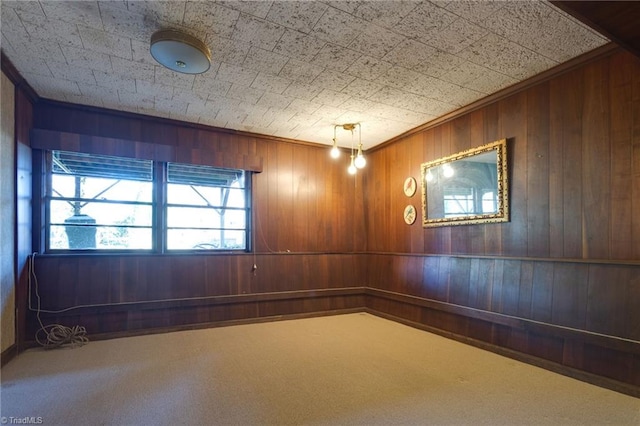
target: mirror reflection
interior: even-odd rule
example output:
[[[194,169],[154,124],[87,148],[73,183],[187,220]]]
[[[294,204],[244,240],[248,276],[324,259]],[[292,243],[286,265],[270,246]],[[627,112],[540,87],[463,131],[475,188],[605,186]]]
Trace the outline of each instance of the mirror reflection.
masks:
[[[423,226],[437,226],[508,221],[506,173],[506,139],[489,144],[434,161],[422,164],[423,206]]]

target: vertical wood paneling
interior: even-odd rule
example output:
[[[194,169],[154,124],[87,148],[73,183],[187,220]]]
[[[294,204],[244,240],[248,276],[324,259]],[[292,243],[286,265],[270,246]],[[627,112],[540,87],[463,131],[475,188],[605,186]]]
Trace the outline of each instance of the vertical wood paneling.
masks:
[[[627,318],[627,299],[631,277],[633,270],[627,267],[600,265],[590,265],[588,277],[588,287],[586,321],[586,326],[588,330],[604,334],[613,335],[624,329]],[[636,319],[640,319],[639,314]]]
[[[510,315],[516,316],[518,313],[520,290],[521,273],[520,266],[521,262],[517,260],[504,260],[503,272],[502,289],[500,294],[501,308],[501,312]]]
[[[633,340],[640,341],[640,272],[638,272],[636,267],[636,271],[631,271],[631,278],[628,284],[628,295],[626,298],[626,315],[624,321],[625,326],[623,335]],[[640,357],[638,357],[638,361],[640,361]]]
[[[565,106],[567,87],[567,79],[571,76],[565,76],[549,81],[549,136],[548,167],[549,173],[548,177],[549,183],[549,222],[548,239],[550,243],[549,250],[549,257],[556,258],[564,257],[565,236],[564,223],[564,135],[566,122],[565,118],[566,110]]]
[[[271,222],[269,225],[279,231],[275,234],[277,251],[295,250],[296,243],[290,232],[280,232],[282,225],[287,224],[288,228],[294,225],[293,214],[295,207],[293,189],[294,191],[293,158],[293,147],[289,144],[278,144],[276,149],[277,155],[277,191],[276,222]]]
[[[488,259],[479,259],[477,283],[478,288],[477,293],[477,308],[484,310],[491,310],[493,293],[494,274],[495,268],[495,261]]]
[[[609,211],[611,258],[618,259],[631,259],[633,241],[632,224],[632,206],[633,194],[626,185],[632,180],[633,130],[633,116],[632,63],[624,61],[622,57],[617,56],[610,59],[610,108],[611,121],[618,124],[610,127],[611,149],[611,177]]]
[[[552,322],[556,324],[580,329],[584,329],[586,324],[587,291],[588,287],[588,266],[583,264],[571,263],[561,264],[559,263],[554,266],[553,287],[553,299]]]
[[[533,262],[527,261],[523,261],[520,265],[520,278],[518,296],[518,301],[517,316],[525,318],[531,318],[532,308],[532,301],[533,293],[532,295],[533,283],[533,270],[534,266]]]
[[[450,277],[448,302],[463,306],[469,305],[470,293],[470,277],[471,259],[465,258],[452,258],[449,266],[451,270],[451,274]]]
[[[510,180],[510,208],[518,214],[510,215],[510,223],[497,225],[502,229],[502,251],[515,256],[521,256],[526,255],[527,243],[527,205],[528,201],[527,194],[527,168],[526,157],[528,141],[526,137],[527,133],[525,117],[527,113],[527,93],[520,93],[500,102],[501,132],[511,141],[509,158],[511,171]]]
[[[551,322],[552,318],[553,300],[553,282],[554,264],[549,262],[538,262],[534,265],[533,272],[532,305],[531,308],[531,318],[538,321],[545,322]]]
[[[550,226],[549,219],[550,212],[549,197],[549,134],[550,130],[549,103],[549,83],[544,83],[529,90],[527,100],[527,151],[526,155],[527,169],[526,191],[527,195],[527,256],[540,257],[549,256],[550,236],[548,231]]]
[[[631,259],[640,259],[640,245],[638,242],[640,239],[640,58],[634,58],[632,62],[633,75],[632,78],[632,118],[632,178],[631,182],[632,206],[632,237],[633,235]]]
[[[475,308],[479,308],[480,306],[479,298],[480,284],[480,278],[479,274],[480,270],[480,259],[475,258],[470,260],[469,275],[469,297],[468,306]]]
[[[582,153],[583,165],[581,186],[583,195],[582,217],[583,227],[582,258],[608,259],[610,254],[609,217],[611,160],[610,143],[608,127],[610,122],[609,115],[608,82],[609,76],[607,62],[601,61],[587,67],[585,71],[585,77],[583,113],[583,137],[590,142],[582,144]]]
[[[564,97],[562,120],[564,121],[562,135],[562,182],[563,186],[562,193],[563,209],[562,207],[563,221],[562,230],[564,237],[563,257],[579,258],[583,255],[582,246],[582,185],[581,177],[583,172],[582,167],[582,116],[583,94],[583,73],[561,78],[567,89],[561,92]]]
[[[439,274],[439,265],[440,257],[425,257],[423,264],[423,291],[422,296],[429,299],[437,299],[440,287]]]
[[[297,251],[310,250],[311,245],[310,238],[309,225],[311,222],[309,219],[309,205],[312,201],[310,194],[311,178],[308,172],[311,171],[309,155],[309,148],[305,147],[295,147],[293,150],[292,181],[293,179],[293,201],[291,206],[287,206],[292,213],[292,228],[296,239],[295,244],[290,245],[292,249]]]

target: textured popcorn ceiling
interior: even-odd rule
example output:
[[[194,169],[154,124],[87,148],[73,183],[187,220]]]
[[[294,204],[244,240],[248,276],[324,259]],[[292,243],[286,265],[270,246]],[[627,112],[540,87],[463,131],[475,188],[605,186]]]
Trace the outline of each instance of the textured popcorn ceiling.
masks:
[[[2,50],[37,93],[44,98],[127,111],[330,145],[335,124],[360,122],[365,149],[609,42],[606,38],[544,1],[89,1],[1,1]],[[213,61],[210,71],[196,76],[174,73],[158,65],[149,54],[149,39],[157,29],[180,28],[205,41],[211,50]],[[351,145],[350,133],[339,128],[338,143],[343,146]]]

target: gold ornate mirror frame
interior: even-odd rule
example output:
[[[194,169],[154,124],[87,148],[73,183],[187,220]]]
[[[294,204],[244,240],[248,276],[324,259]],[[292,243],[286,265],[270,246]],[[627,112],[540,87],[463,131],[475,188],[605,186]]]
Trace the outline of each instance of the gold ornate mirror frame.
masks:
[[[422,208],[422,227],[430,227],[502,222],[509,222],[507,150],[507,139],[502,139],[482,146],[464,151],[436,160],[421,164]]]

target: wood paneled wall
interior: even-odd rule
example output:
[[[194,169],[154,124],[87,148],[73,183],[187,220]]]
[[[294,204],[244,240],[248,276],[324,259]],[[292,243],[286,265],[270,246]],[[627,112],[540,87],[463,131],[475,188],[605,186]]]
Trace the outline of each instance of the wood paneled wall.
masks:
[[[356,272],[361,269],[359,255],[339,254],[286,254],[206,255],[173,255],[36,256],[33,261],[36,278],[32,284],[42,300],[42,317],[46,323],[59,322],[70,326],[78,324],[85,326],[90,335],[124,332],[136,332],[250,319],[317,312],[328,312],[360,310],[364,307],[364,282],[358,280]],[[34,334],[39,326],[33,317],[28,330]]]
[[[253,174],[253,242],[255,254],[227,254],[184,256],[106,256],[58,255],[36,257],[35,267],[44,309],[54,311],[85,305],[95,307],[42,315],[47,321],[73,325],[74,320],[85,326],[90,334],[105,334],[285,315],[363,309],[365,279],[357,272],[362,270],[358,256],[352,253],[365,249],[364,224],[355,211],[362,211],[362,181],[346,177],[343,166],[331,161],[326,147],[255,137],[183,123],[43,101],[37,105],[35,126],[41,135],[51,132],[86,135],[75,142],[92,145],[105,141],[99,148],[102,154],[131,155],[140,147],[154,147],[160,154],[171,151],[180,153],[179,161],[202,163],[221,155],[262,159],[262,172]],[[28,328],[29,337],[34,334],[38,324],[32,320]]]
[[[372,152],[368,159],[365,206],[369,257],[367,308],[393,318],[514,351],[560,365],[630,384],[640,396],[640,185],[640,58],[621,50],[436,126],[422,130]],[[405,205],[414,203],[421,215],[420,193],[409,199],[401,191],[406,176],[420,177],[420,164],[502,138],[508,138],[511,221],[507,223],[433,228],[421,228],[419,216],[414,226],[405,225],[402,216]]]
[[[410,136],[370,153],[368,159],[365,206],[368,251],[534,257],[572,259],[639,260],[640,254],[640,58],[621,51],[520,92],[505,99],[432,128]],[[511,221],[507,223],[421,229],[419,220],[412,226],[405,225],[402,218],[403,208],[413,203],[421,214],[420,191],[410,200],[402,192],[403,180],[410,175],[419,179],[421,163],[503,138],[509,139]]]

